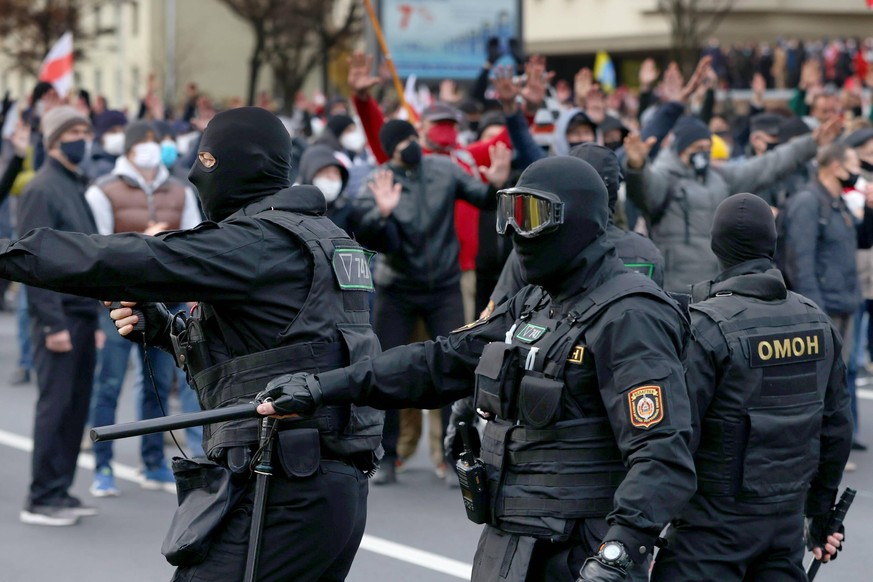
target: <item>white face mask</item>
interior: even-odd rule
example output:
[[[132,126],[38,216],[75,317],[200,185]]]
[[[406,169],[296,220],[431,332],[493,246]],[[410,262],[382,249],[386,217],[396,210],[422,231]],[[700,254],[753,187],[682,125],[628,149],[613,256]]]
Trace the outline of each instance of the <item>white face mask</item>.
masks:
[[[133,156],[132,163],[137,167],[143,169],[155,169],[161,162],[161,148],[159,144],[155,142],[143,142],[135,145],[132,149]]]
[[[320,177],[313,179],[313,185],[321,190],[328,205],[337,199],[342,189],[342,181],[329,178]]]
[[[340,139],[340,142],[343,148],[350,152],[359,153],[363,150],[366,143],[366,138],[361,130],[357,128],[354,131],[343,133]]]
[[[122,154],[124,149],[124,133],[119,132],[105,134],[102,138],[102,143],[104,151],[109,155],[118,156]]]

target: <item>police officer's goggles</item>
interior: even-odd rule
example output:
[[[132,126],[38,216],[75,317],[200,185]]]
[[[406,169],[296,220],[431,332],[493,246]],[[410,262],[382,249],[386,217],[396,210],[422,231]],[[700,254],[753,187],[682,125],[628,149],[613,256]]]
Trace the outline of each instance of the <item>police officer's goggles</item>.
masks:
[[[498,191],[497,230],[498,234],[505,234],[510,224],[520,236],[530,238],[555,228],[564,222],[564,205],[560,198],[549,192],[526,188],[511,188]]]

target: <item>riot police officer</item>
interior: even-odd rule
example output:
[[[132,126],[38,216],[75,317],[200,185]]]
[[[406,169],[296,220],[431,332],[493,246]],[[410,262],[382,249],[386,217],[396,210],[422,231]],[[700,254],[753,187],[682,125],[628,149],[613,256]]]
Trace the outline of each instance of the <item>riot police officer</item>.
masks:
[[[322,193],[312,186],[289,187],[291,139],[279,119],[261,108],[238,108],[218,114],[205,130],[190,178],[197,188],[207,221],[191,230],[169,232],[152,237],[130,234],[91,236],[38,229],[15,241],[0,241],[1,276],[33,285],[91,297],[142,302],[200,300],[191,318],[183,323],[181,316],[171,317],[160,304],[137,304],[145,320],[144,339],[151,345],[174,350],[206,410],[252,399],[270,378],[287,371],[324,372],[376,354],[380,348],[368,322],[369,254],[324,216],[326,205]],[[327,407],[308,420],[279,423],[257,580],[344,581],[363,534],[366,516],[367,475],[374,467],[381,437],[383,412],[343,404]],[[213,463],[186,461],[178,467],[185,499],[216,499],[220,507],[181,504],[172,531],[184,533],[164,550],[178,568],[174,580],[242,580],[245,563],[254,489],[250,469],[258,455],[257,420],[210,424],[204,432],[204,448]],[[122,333],[130,334],[139,317],[126,308],[111,312]],[[202,531],[200,525],[211,516],[216,527]],[[183,539],[190,530],[199,533],[195,540]]]
[[[490,517],[481,537],[473,568],[473,581],[576,580],[617,582],[641,567],[664,525],[690,497],[694,489],[693,463],[689,449],[690,416],[681,361],[688,327],[678,306],[651,279],[625,269],[605,234],[608,222],[607,190],[591,165],[570,156],[538,160],[524,171],[516,187],[499,191],[498,230],[511,235],[527,280],[533,283],[494,310],[493,314],[433,341],[394,348],[373,359],[327,373],[285,375],[267,385],[278,400],[258,407],[261,414],[310,414],[321,406],[352,402],[381,408],[438,407],[469,394],[475,380],[476,407],[488,418],[480,455],[487,468]]]
[[[695,428],[697,492],[672,526],[667,545],[656,557],[652,580],[673,582],[711,580],[806,581],[802,566],[804,513],[810,518],[810,544],[820,557],[835,553],[843,536],[825,531],[828,512],[833,506],[852,440],[852,423],[839,337],[826,316],[811,300],[786,290],[782,276],[773,263],[776,241],[775,221],[767,203],[752,194],[738,194],[722,202],[716,211],[710,244],[723,269],[715,279],[693,286],[691,309],[693,340],[688,346],[686,378]]]
[[[653,279],[660,287],[663,283],[664,269],[663,256],[651,240],[644,236],[632,231],[626,231],[616,225],[613,219],[618,201],[619,190],[622,179],[619,161],[614,152],[603,146],[593,143],[584,143],[570,149],[569,155],[586,161],[597,171],[603,180],[608,192],[609,222],[607,229],[607,237],[614,246],[617,255],[629,269],[635,270]],[[495,305],[511,297],[525,285],[517,252],[512,252],[504,265],[497,283],[491,295],[486,316]]]

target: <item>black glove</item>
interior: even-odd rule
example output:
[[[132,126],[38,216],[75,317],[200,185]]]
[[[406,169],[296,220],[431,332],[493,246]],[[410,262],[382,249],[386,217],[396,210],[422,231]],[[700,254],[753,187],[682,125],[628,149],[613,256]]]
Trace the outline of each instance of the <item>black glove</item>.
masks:
[[[473,404],[473,396],[461,399],[453,403],[450,419],[446,428],[446,432],[444,440],[444,449],[447,455],[455,462],[459,459],[463,450],[463,443],[462,438],[457,428],[459,422],[465,422],[467,426],[470,438],[474,456],[478,456],[481,448],[481,443],[478,432],[475,427],[477,416]]]
[[[577,582],[624,582],[626,579],[626,572],[624,569],[608,565],[602,562],[596,557],[592,557],[587,559],[580,570],[580,576]]]
[[[172,346],[169,337],[170,331],[173,324],[174,317],[163,303],[147,303],[138,303],[130,309],[139,319],[132,332],[122,337],[137,344],[141,344],[145,341],[146,345],[166,349],[172,352]],[[110,309],[120,308],[120,304],[114,305]]]
[[[491,65],[493,65],[501,55],[502,53],[500,46],[499,39],[496,37],[489,37],[487,44],[487,62]]]
[[[837,549],[837,553],[830,556],[831,561],[836,560],[842,547],[845,542],[845,528],[842,524],[837,532],[829,531],[830,513],[819,516],[810,518],[807,524],[807,547],[810,551],[815,547],[821,548],[823,553],[827,554],[825,547],[827,543],[827,537],[835,533],[843,534],[844,537],[839,548]]]
[[[313,375],[306,373],[296,373],[283,375],[273,379],[266,386],[266,395],[273,399],[273,405],[277,413],[284,415],[297,414],[303,416],[311,416],[322,403],[322,392],[319,382]]]

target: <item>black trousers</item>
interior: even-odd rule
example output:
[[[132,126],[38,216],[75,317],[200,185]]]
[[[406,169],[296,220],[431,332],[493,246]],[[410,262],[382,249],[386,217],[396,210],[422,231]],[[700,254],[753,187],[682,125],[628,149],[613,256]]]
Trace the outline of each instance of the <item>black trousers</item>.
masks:
[[[359,469],[339,461],[322,460],[315,474],[302,478],[288,478],[279,469],[270,480],[268,498],[257,578],[258,582],[341,582],[346,578],[363,535],[366,522],[367,478]],[[204,562],[194,566],[177,569],[172,582],[221,582],[243,580],[254,496],[254,479],[245,497],[226,519],[215,539]]]
[[[432,338],[448,335],[452,330],[464,325],[463,303],[459,283],[448,287],[433,291],[399,291],[389,288],[377,288],[373,316],[374,330],[380,341],[383,350],[407,344],[414,330],[415,324],[419,318],[423,319],[428,333]],[[386,413],[382,444],[385,451],[385,462],[393,462],[397,457],[397,444],[399,433],[399,410],[388,410]],[[442,409],[443,433],[449,420],[451,407],[447,406]]]
[[[34,320],[31,324],[34,368],[36,372],[39,395],[36,407],[32,461],[32,477],[28,500],[31,505],[59,505],[72,484],[83,433],[88,415],[96,357],[95,335],[98,320],[94,317],[68,316],[66,323],[73,345],[72,351],[61,353],[49,351],[45,345],[45,335],[40,324]]]
[[[756,582],[805,582],[807,578],[802,566],[804,549],[803,530],[803,518],[801,510],[771,515],[735,515],[724,511],[710,500],[698,495],[690,501],[681,518],[674,523],[668,536],[669,546],[658,553],[651,580],[655,582],[687,582],[704,580]]]

